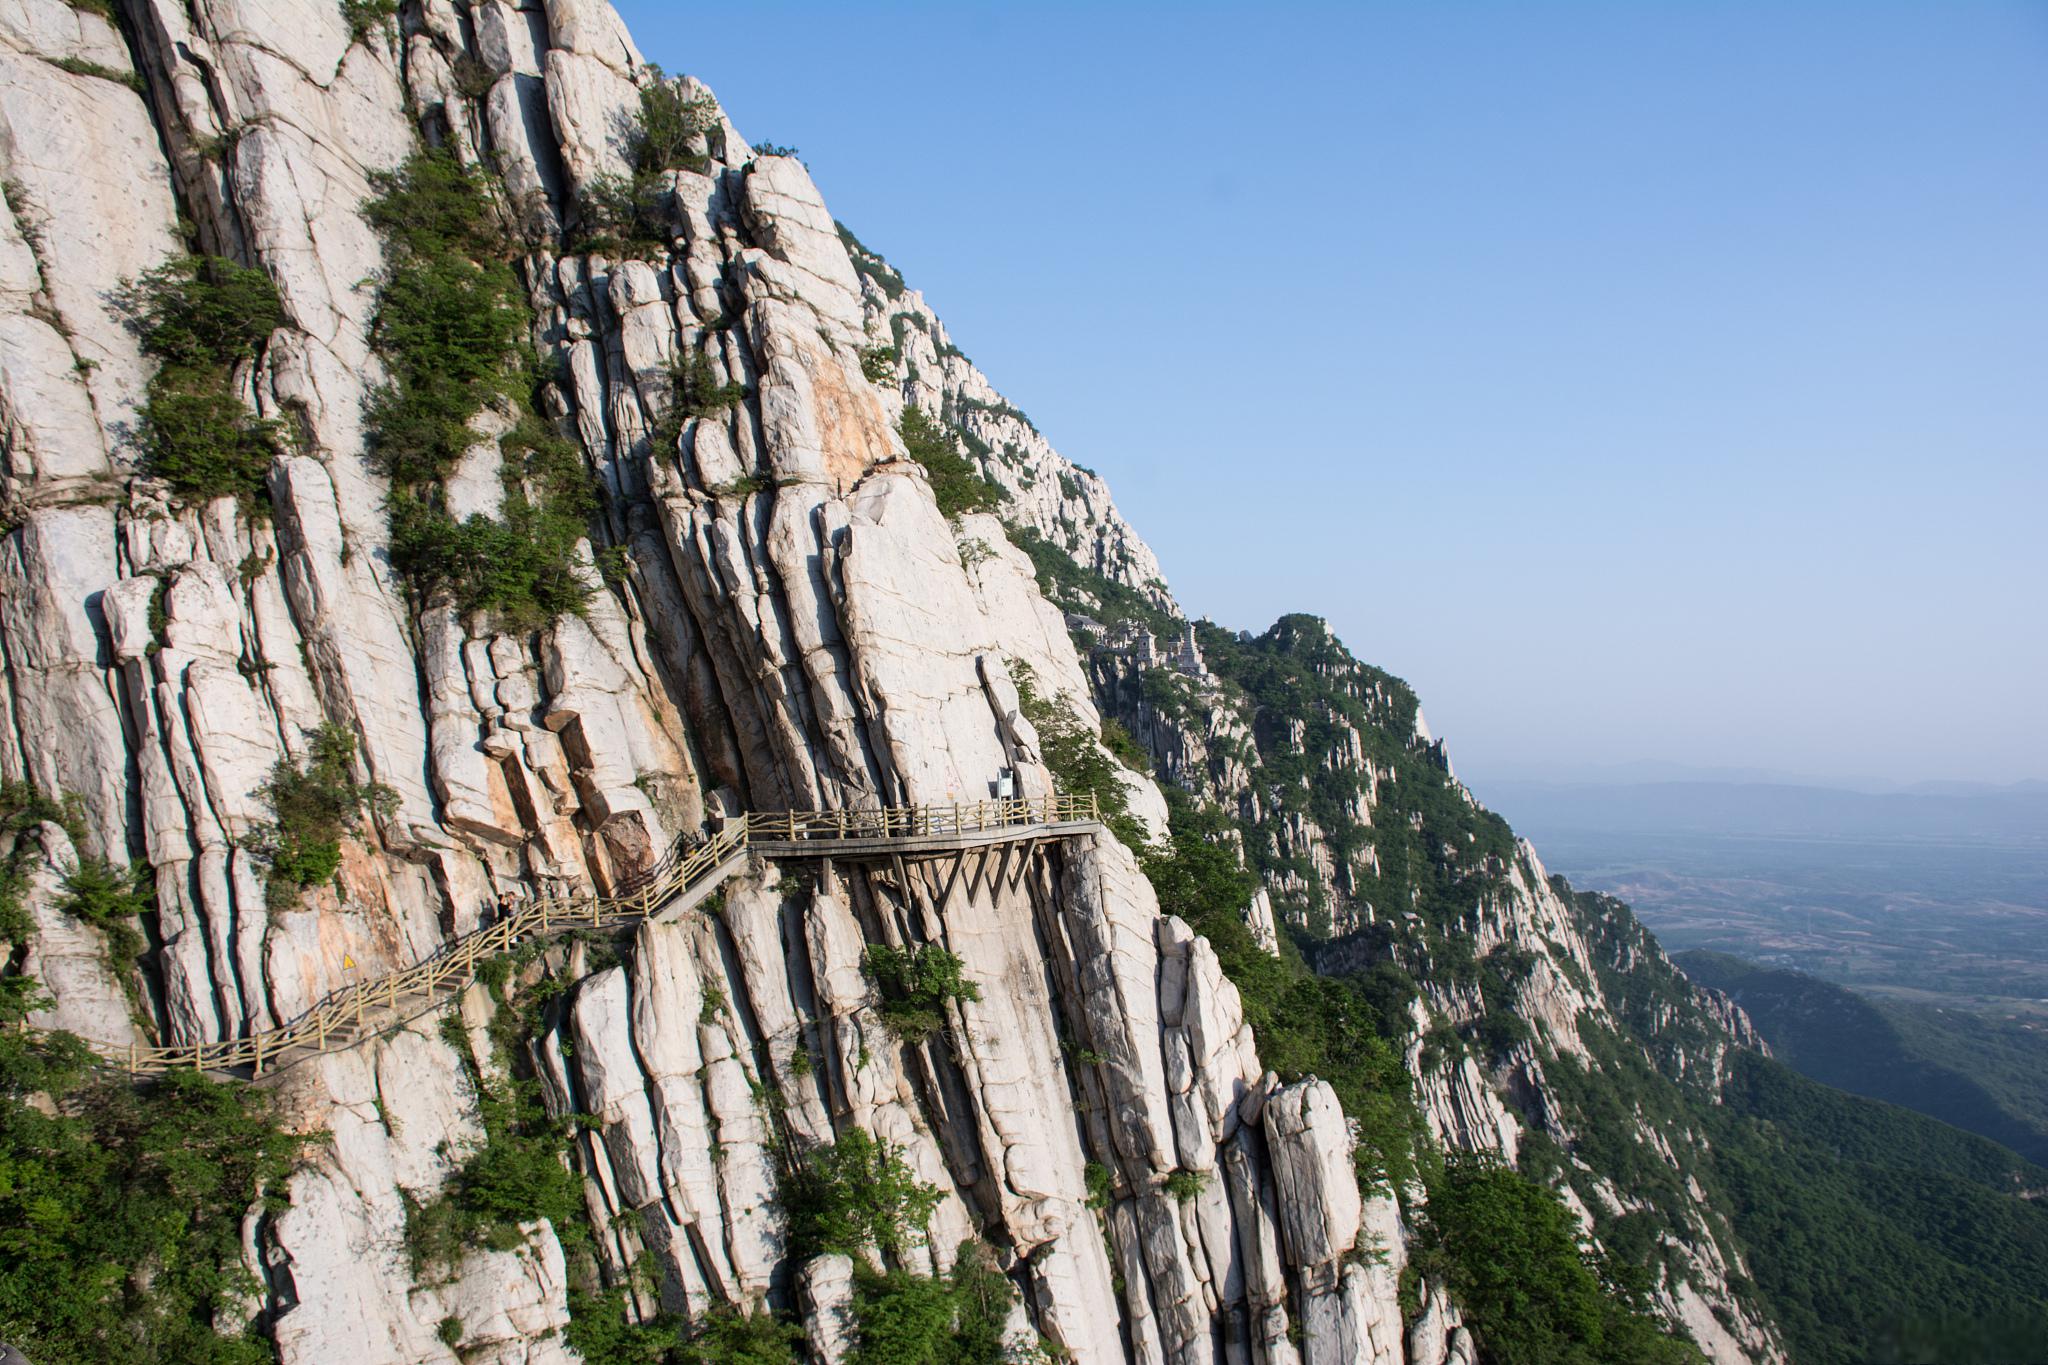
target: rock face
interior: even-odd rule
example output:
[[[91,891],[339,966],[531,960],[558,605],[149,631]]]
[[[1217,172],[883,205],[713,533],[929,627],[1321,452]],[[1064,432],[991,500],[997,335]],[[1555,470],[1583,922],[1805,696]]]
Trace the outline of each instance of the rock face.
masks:
[[[1397,912],[1352,894],[1377,868],[1373,850],[1280,806],[1252,779],[1263,750],[1307,739],[1233,700],[1100,478],[1066,463],[973,366],[896,272],[837,228],[800,162],[754,152],[719,115],[702,169],[665,173],[666,242],[627,258],[561,246],[586,197],[625,169],[646,70],[604,0],[413,0],[354,29],[334,0],[120,0],[118,24],[65,0],[0,0],[0,777],[80,799],[81,845],[51,823],[30,835],[32,936],[15,959],[56,996],[35,1022],[112,1045],[233,1039],[290,1020],[345,981],[405,967],[534,895],[607,889],[732,811],[974,800],[1053,786],[1019,694],[1020,667],[1084,721],[1122,715],[1170,782],[1237,808],[1271,848],[1250,917],[1268,951],[1324,888],[1339,931]],[[558,963],[575,982],[530,1047],[552,1113],[586,1116],[575,1141],[597,1271],[642,1314],[772,1306],[801,1317],[817,1360],[847,1357],[853,1263],[839,1256],[793,1266],[777,1187],[785,1154],[864,1129],[944,1192],[917,1264],[942,1271],[969,1236],[989,1242],[1020,1297],[1014,1332],[1085,1362],[1469,1362],[1473,1344],[1439,1289],[1406,1321],[1397,1291],[1407,1236],[1393,1198],[1360,1196],[1349,1128],[1328,1085],[1273,1076],[1210,945],[1160,908],[1129,850],[1105,833],[954,884],[944,864],[751,865],[712,914],[645,925],[614,963],[579,943]],[[522,631],[410,596],[391,566],[384,483],[366,456],[363,403],[384,374],[370,326],[384,251],[363,211],[376,179],[428,143],[491,169],[535,245],[517,264],[549,373],[542,406],[603,490],[578,569],[595,588],[586,610]],[[477,986],[455,1008],[286,1071],[276,1086],[294,1125],[326,1134],[244,1239],[263,1291],[249,1307],[287,1362],[565,1362],[571,1267],[549,1222],[428,1276],[405,1253],[408,1202],[430,1200],[485,1134],[477,1087],[506,1063],[489,1041],[494,997]],[[140,471],[134,437],[150,367],[115,305],[127,283],[188,249],[232,256],[275,281],[287,321],[234,380],[241,399],[294,434],[268,473],[268,506],[182,502]],[[249,837],[269,814],[259,790],[324,725],[342,726],[391,804],[345,848],[333,883],[271,908]],[[1516,995],[1542,1046],[1519,1053],[1521,1083],[1541,1089],[1542,1056],[1579,1053],[1579,1019],[1602,1008],[1579,930],[1525,846],[1477,915],[1475,949],[1552,942]],[[907,1046],[884,1029],[860,964],[868,944],[940,943],[980,988],[932,1042]],[[1444,1141],[1514,1152],[1519,1127],[1494,1072],[1421,1058],[1429,1020],[1484,1012],[1475,989],[1429,988],[1415,1046],[1427,1116]],[[156,899],[143,963],[109,963],[95,932],[57,908],[80,855],[145,870]],[[947,520],[895,430],[907,402],[955,425],[979,470],[1009,494],[1004,514]],[[1049,603],[1023,543],[1057,553],[1169,619],[1154,633],[1098,619],[1113,592]],[[497,509],[500,430],[485,422],[449,493],[461,511]],[[1319,756],[1354,779],[1356,820],[1370,825],[1382,772],[1354,726]],[[670,367],[689,352],[745,397],[678,417]],[[1134,813],[1157,834],[1168,808],[1150,779],[1127,774]],[[1762,1330],[1738,1315],[1717,1356],[1769,1355]],[[1716,1322],[1724,1282],[1703,1271],[1685,1320]]]
[[[561,364],[549,401],[608,495],[601,532],[626,569],[585,611],[524,634],[406,598],[386,559],[382,485],[365,459],[362,403],[379,365],[369,332],[381,246],[361,213],[375,179],[427,140],[501,167],[508,195],[558,225],[596,178],[618,170],[644,75],[626,33],[603,3],[415,5],[354,35],[334,4],[135,3],[115,28],[59,0],[13,0],[0,15],[0,172],[9,184],[0,320],[9,533],[0,546],[0,774],[82,798],[92,854],[148,867],[157,901],[139,1025],[93,931],[56,910],[71,846],[46,826],[27,958],[57,998],[38,1023],[120,1043],[231,1038],[290,1019],[343,980],[416,962],[511,898],[611,884],[723,809],[979,800],[1008,772],[1026,793],[1050,789],[1010,669],[1021,662],[1093,717],[1068,633],[997,521],[950,527],[893,432],[905,388],[1021,451],[999,477],[1042,484],[1025,525],[1085,528],[1059,544],[1161,597],[1156,563],[1087,478],[1004,414],[976,371],[911,349],[939,384],[876,385],[862,370],[870,292],[801,164],[716,137],[707,170],[672,174],[673,247],[640,260],[537,252],[522,263],[541,349]],[[848,1267],[806,1265],[791,1299],[778,1182],[781,1134],[815,1145],[857,1126],[888,1141],[944,1192],[925,1259],[941,1268],[969,1235],[998,1246],[1036,1334],[1087,1361],[1318,1353],[1321,1329],[1293,1318],[1304,1277],[1337,1294],[1336,1258],[1361,1235],[1346,1129],[1328,1099],[1268,1077],[1212,952],[1158,908],[1127,850],[1105,835],[948,896],[944,869],[842,867],[794,892],[766,865],[729,887],[721,914],[646,927],[618,965],[583,973],[534,1053],[554,1107],[592,1116],[579,1148],[600,1267],[684,1315],[768,1300],[805,1312],[821,1359],[845,1354]],[[407,1199],[429,1199],[482,1136],[473,1079],[504,1062],[481,1042],[491,1000],[473,992],[453,1032],[421,1023],[286,1072],[278,1086],[294,1122],[329,1133],[249,1239],[267,1293],[256,1307],[285,1360],[453,1361],[433,1323],[459,1322],[462,1360],[566,1360],[567,1271],[552,1227],[423,1280],[402,1250]],[[148,367],[107,298],[190,246],[240,257],[276,281],[286,316],[242,390],[258,414],[290,416],[299,436],[270,472],[268,518],[230,501],[184,506],[139,474],[131,435]],[[334,884],[273,911],[247,847],[268,775],[325,722],[344,725],[394,806],[347,851]],[[860,964],[864,945],[903,936],[946,945],[983,989],[940,1043],[906,1049],[880,1027]],[[673,356],[706,349],[746,401],[682,423],[673,449],[652,449]],[[458,511],[496,508],[489,464],[457,473]],[[1180,1170],[1210,1178],[1188,1206],[1163,1191]],[[1089,1208],[1088,1163],[1113,1172],[1108,1206]]]
[[[959,432],[978,469],[1005,493],[1004,517],[1109,581],[1135,590],[1158,606],[1172,606],[1163,571],[1152,551],[1118,513],[1102,477],[1065,460],[952,341],[943,323],[894,268],[842,228],[841,235],[860,280],[868,340],[893,350],[890,364],[904,400],[950,422]]]
[[[1737,1005],[1687,984],[1623,905],[1578,893],[1549,877],[1536,853],[1458,783],[1405,683],[1355,661],[1317,618],[1288,617],[1258,639],[1185,624],[1172,609],[1092,617],[1112,593],[1058,592],[1088,649],[1089,676],[1099,711],[1120,721],[1147,751],[1162,779],[1232,814],[1247,859],[1264,882],[1244,913],[1255,942],[1274,942],[1279,919],[1303,936],[1317,971],[1350,976],[1393,964],[1415,980],[1406,1058],[1421,1116],[1442,1146],[1518,1158],[1529,1131],[1568,1150],[1585,1120],[1551,1074],[1559,1065],[1598,1084],[1606,1045],[1636,1047],[1669,1076],[1717,1096],[1729,1049],[1755,1046],[1755,1033]],[[1673,1262],[1654,1292],[1659,1307],[1717,1360],[1772,1359],[1780,1353],[1771,1326],[1734,1293],[1725,1221],[1694,1191],[1677,1215],[1664,1208]],[[1560,1178],[1591,1233],[1602,1216],[1652,1212],[1602,1173],[1573,1159]],[[1650,1149],[1684,1177],[1685,1125],[1636,1114],[1624,1140]]]

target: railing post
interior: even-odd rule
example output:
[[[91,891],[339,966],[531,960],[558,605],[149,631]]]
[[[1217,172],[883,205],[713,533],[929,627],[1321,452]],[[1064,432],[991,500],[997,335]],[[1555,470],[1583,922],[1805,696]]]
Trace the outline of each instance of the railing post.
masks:
[[[263,1036],[260,1032],[252,1035],[252,1042],[254,1054],[253,1069],[255,1077],[260,1077],[263,1072]]]

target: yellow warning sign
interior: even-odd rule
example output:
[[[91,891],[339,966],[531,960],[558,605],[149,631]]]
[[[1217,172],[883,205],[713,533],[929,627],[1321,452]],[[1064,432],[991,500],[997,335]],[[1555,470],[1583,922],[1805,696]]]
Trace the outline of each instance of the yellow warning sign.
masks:
[[[358,966],[351,955],[345,954],[343,964],[344,969],[352,969]]]

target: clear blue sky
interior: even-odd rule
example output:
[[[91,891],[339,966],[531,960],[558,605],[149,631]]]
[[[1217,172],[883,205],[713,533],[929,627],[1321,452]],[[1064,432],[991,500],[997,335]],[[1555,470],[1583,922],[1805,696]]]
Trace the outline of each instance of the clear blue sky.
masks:
[[[923,290],[962,346],[1069,457],[1104,473],[1190,611],[1256,630],[1289,609],[1325,614],[1360,656],[1410,679],[1468,777],[1653,759],[1907,780],[2048,778],[2048,5],[1971,3],[1368,4],[1364,5],[759,3],[722,7],[622,0],[647,56],[711,83],[748,137],[798,145],[834,211]]]

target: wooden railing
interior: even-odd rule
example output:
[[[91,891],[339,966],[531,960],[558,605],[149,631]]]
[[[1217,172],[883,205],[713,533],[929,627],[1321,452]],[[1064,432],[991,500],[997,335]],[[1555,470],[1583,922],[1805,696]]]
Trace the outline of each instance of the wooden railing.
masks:
[[[470,935],[453,942],[435,956],[378,979],[353,983],[333,992],[299,1018],[284,1026],[236,1039],[168,1047],[133,1046],[121,1052],[101,1051],[137,1075],[177,1069],[222,1070],[250,1069],[258,1076],[288,1050],[306,1047],[320,1053],[355,1042],[372,1016],[384,1020],[406,998],[458,992],[476,978],[479,964],[533,939],[551,937],[576,929],[613,927],[651,918],[704,873],[746,848],[744,827],[728,830],[701,846],[665,860],[671,865],[619,895],[567,899],[545,895]]]
[[[480,965],[523,944],[577,930],[625,927],[656,917],[672,902],[756,843],[815,843],[815,855],[829,855],[833,842],[1012,832],[1021,839],[1043,825],[1098,821],[1098,802],[1090,795],[1008,799],[967,804],[844,811],[751,813],[729,822],[717,836],[693,847],[680,843],[658,863],[608,896],[540,897],[411,967],[335,990],[292,1023],[241,1038],[168,1047],[92,1044],[101,1057],[138,1075],[186,1069],[263,1073],[293,1051],[325,1052],[355,1044],[372,1025],[387,1026],[403,1000],[457,993],[476,979]],[[812,856],[812,849],[777,849],[777,856]]]
[[[1013,827],[1100,821],[1099,804],[1093,792],[1083,795],[1051,795],[1034,798],[1007,798],[966,803],[895,808],[751,813],[742,818],[752,841],[786,843],[823,840],[872,840],[979,834]]]

